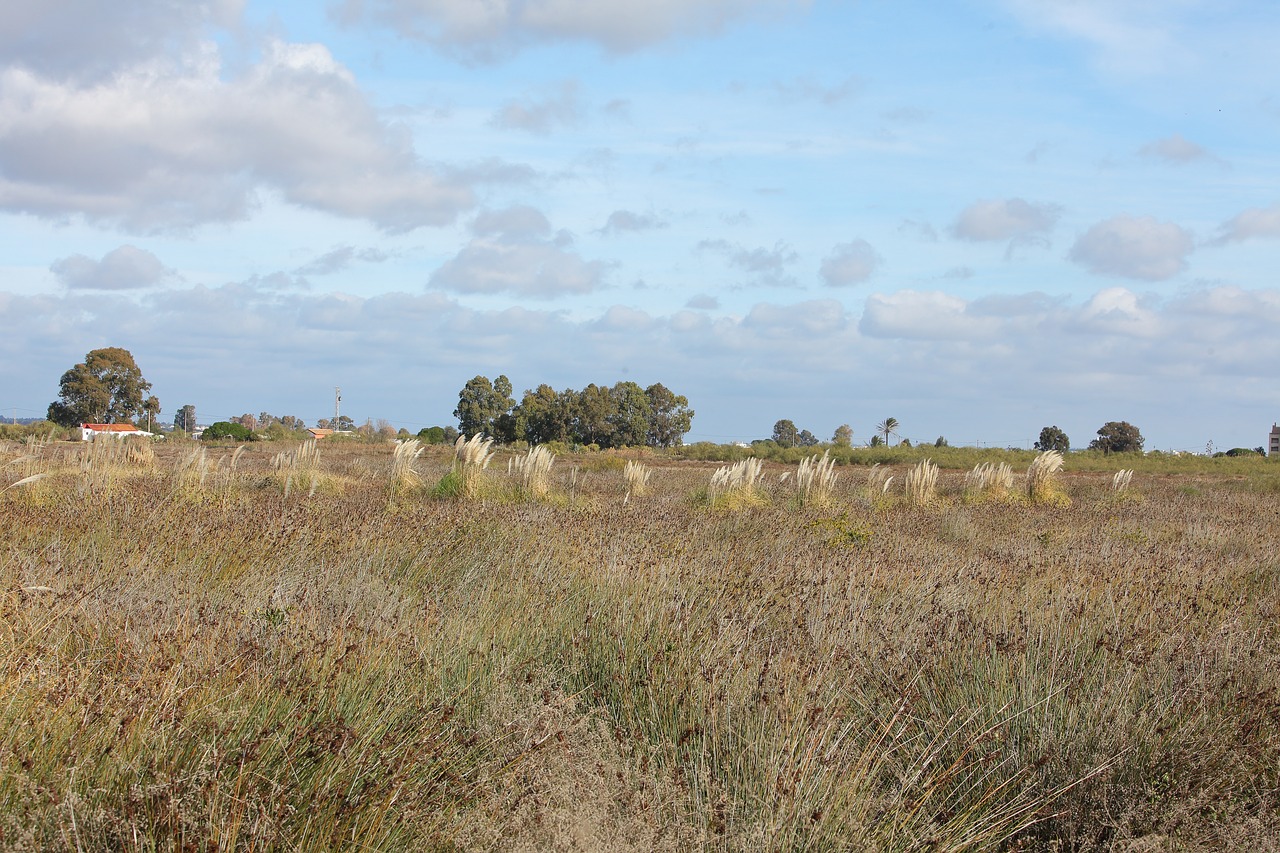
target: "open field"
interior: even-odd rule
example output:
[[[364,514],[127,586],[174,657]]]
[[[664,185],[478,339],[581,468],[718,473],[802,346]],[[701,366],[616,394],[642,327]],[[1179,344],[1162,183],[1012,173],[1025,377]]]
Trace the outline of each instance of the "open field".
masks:
[[[1280,850],[1280,468],[1270,460],[1141,463],[1126,490],[1112,487],[1121,459],[1069,459],[1035,501],[1026,496],[1024,454],[1008,490],[974,488],[969,455],[949,468],[937,452],[833,469],[836,480],[802,495],[796,463],[766,463],[752,492],[711,485],[717,462],[590,454],[560,457],[539,489],[500,452],[469,495],[449,476],[449,448],[396,462],[391,445],[320,445],[316,460],[278,446],[110,448],[0,444],[0,849],[1116,850]],[[643,489],[623,471],[628,458],[652,469]],[[930,455],[943,466],[935,482],[909,468]]]

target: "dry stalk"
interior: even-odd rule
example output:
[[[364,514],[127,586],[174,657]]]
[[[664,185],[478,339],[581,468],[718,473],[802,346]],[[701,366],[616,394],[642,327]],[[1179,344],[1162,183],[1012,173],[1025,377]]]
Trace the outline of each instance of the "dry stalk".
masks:
[[[514,457],[510,462],[509,469],[521,475],[522,486],[526,494],[539,499],[550,496],[550,472],[556,456],[542,445],[533,445],[525,454]]]
[[[647,493],[649,481],[652,475],[652,469],[643,463],[630,459],[626,464],[623,471],[626,488],[626,495],[624,502],[633,496],[642,497]]]
[[[825,451],[821,457],[811,456],[801,460],[796,474],[797,487],[803,502],[822,505],[830,501],[838,476],[834,471],[835,460],[829,456],[829,451]]]
[[[1014,475],[1012,466],[1004,462],[997,463],[989,462],[977,464],[965,477],[965,491],[974,494],[982,494],[987,493],[998,495],[1006,493],[1012,489],[1014,484]]]
[[[904,479],[904,487],[909,500],[915,505],[923,506],[931,502],[936,496],[936,487],[939,471],[937,466],[927,458],[909,469]]]
[[[739,462],[720,467],[712,475],[708,494],[712,501],[740,499],[747,502],[758,500],[758,490],[763,468],[763,461],[754,457],[740,460]]]
[[[1042,452],[1035,457],[1027,471],[1027,494],[1032,503],[1050,502],[1061,496],[1055,485],[1054,478],[1063,466],[1063,457],[1060,452],[1052,450]]]
[[[1127,490],[1132,480],[1134,471],[1130,469],[1121,469],[1115,473],[1112,479],[1111,488],[1114,493],[1121,493]]]
[[[408,439],[402,442],[398,442],[394,450],[390,478],[390,486],[393,492],[397,492],[414,488],[421,484],[421,479],[413,466],[415,460],[419,458],[424,451],[424,447],[418,439]]]

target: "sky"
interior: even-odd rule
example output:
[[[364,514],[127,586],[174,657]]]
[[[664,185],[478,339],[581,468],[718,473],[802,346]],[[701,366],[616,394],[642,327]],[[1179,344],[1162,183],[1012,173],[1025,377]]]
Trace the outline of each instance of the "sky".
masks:
[[[506,374],[516,389],[662,382],[697,412],[686,442],[765,439],[780,418],[825,439],[846,422],[863,444],[887,416],[914,442],[1027,447],[1051,424],[1083,447],[1108,420],[1138,425],[1150,449],[1198,451],[1261,446],[1280,415],[1280,91],[1280,12],[1270,0],[626,0],[130,0],[0,4],[0,416],[38,418],[57,397],[60,374],[101,346],[129,349],[169,417],[191,403],[203,424],[245,413],[331,418],[338,386],[344,414],[409,429],[448,424],[467,379]]]

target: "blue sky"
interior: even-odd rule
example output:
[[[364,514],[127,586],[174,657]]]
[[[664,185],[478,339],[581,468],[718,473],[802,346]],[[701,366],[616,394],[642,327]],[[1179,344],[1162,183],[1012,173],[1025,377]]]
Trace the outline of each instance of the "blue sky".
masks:
[[[58,376],[93,348],[119,345],[133,352],[168,414],[191,402],[205,421],[266,410],[314,421],[331,413],[334,385],[343,387],[344,413],[412,429],[451,422],[458,391],[471,376],[508,374],[516,389],[659,381],[688,396],[697,414],[689,441],[765,438],[780,417],[825,438],[848,422],[861,442],[889,415],[912,440],[1024,446],[1054,423],[1082,447],[1106,420],[1130,420],[1159,450],[1260,445],[1279,414],[1280,80],[1274,72],[1280,15],[1268,2],[972,0],[951,3],[766,0],[493,0],[341,0],[331,3],[135,0],[124,14],[94,0],[63,0],[0,11],[0,413],[39,416],[56,396]]]

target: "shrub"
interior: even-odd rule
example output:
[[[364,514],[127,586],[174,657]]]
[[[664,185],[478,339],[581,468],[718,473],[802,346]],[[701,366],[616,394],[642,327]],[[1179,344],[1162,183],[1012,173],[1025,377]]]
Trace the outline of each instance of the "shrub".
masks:
[[[201,439],[205,441],[211,441],[223,439],[231,439],[237,441],[249,441],[254,440],[253,433],[241,424],[223,421],[219,421],[211,425],[204,430]]]

